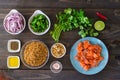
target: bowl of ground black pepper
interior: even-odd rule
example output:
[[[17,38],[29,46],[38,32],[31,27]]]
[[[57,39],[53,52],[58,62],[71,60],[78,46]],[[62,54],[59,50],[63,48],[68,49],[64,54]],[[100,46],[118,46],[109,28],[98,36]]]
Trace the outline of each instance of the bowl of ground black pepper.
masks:
[[[8,52],[15,53],[20,51],[21,45],[21,44],[20,40],[16,39],[11,39],[9,40],[8,41],[7,47],[8,51]]]

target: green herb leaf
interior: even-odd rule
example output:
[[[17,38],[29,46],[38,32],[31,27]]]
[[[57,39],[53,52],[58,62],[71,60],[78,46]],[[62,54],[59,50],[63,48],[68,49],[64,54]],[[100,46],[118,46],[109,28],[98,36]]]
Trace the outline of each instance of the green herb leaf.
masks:
[[[47,18],[43,15],[41,14],[37,14],[39,15],[34,16],[30,24],[32,29],[33,29],[34,32],[44,32],[48,27],[49,22],[48,22]]]
[[[77,29],[77,28],[81,30],[77,33],[82,37],[91,36],[97,36],[99,35],[98,32],[95,31],[93,25],[92,27],[92,23],[91,21],[93,20],[89,19],[86,15],[85,17],[85,13],[81,8],[79,11],[71,8],[67,8],[69,9],[65,9],[64,12],[60,12],[56,15],[57,21],[54,26],[54,29],[51,31],[51,35],[52,37],[55,41],[59,41],[59,38],[62,31],[64,32],[76,29]]]

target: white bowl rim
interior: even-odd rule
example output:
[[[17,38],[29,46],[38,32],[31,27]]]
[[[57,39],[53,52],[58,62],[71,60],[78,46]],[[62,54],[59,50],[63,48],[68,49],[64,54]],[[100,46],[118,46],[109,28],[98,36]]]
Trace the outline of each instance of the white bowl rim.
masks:
[[[24,65],[30,69],[38,69],[43,67],[44,66],[45,66],[49,59],[49,50],[47,46],[43,41],[37,40],[30,40],[26,42],[22,47],[20,54],[21,61],[22,61]],[[48,51],[48,55],[46,60],[42,65],[33,67],[28,65],[27,62],[26,64],[23,58],[23,51],[26,45],[27,44],[32,43],[30,42],[37,41],[43,43],[46,47]]]
[[[35,10],[31,17],[29,18],[28,23],[29,30],[34,34],[37,35],[42,35],[48,32],[50,28],[51,24],[50,18],[43,12],[40,10]],[[37,14],[41,14],[45,16],[49,23],[48,27],[45,31],[40,33],[36,32],[34,32],[31,28],[31,27],[30,23],[32,19],[35,15],[39,15]]]
[[[10,11],[5,17],[3,21],[3,26],[6,32],[7,32],[12,35],[16,35],[21,33],[21,31],[22,33],[25,28],[26,24],[26,22],[25,17],[17,10],[15,9],[14,9],[10,10]],[[8,31],[5,27],[5,21],[8,16],[12,14],[13,13],[17,13],[21,16],[22,16],[24,22],[24,26],[22,30],[17,33],[13,33]]]
[[[51,51],[52,56],[55,58],[62,58],[66,53],[66,48],[64,44],[60,43],[54,43],[51,47],[50,51]],[[65,50],[64,54],[62,56],[58,57],[54,56],[54,54],[52,52],[52,48],[55,44],[59,44],[63,46]]]

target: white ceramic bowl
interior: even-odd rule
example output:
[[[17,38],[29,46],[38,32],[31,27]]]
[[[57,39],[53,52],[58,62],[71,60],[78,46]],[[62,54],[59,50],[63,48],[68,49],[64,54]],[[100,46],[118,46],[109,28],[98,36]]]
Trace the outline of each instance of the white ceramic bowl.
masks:
[[[20,40],[16,39],[11,39],[7,41],[9,42],[7,44],[8,52],[14,53],[19,52],[21,48],[21,44]],[[11,42],[17,42],[18,44],[18,49],[16,50],[12,50],[11,47]]]
[[[21,50],[20,55],[21,60],[25,66],[29,68],[30,69],[38,69],[43,67],[44,66],[45,66],[49,59],[49,50],[47,46],[44,42],[37,40],[29,40],[31,41],[27,41],[23,46]],[[23,53],[26,46],[28,44],[34,41],[37,41],[43,43],[46,47],[48,51],[48,55],[46,60],[42,65],[38,66],[34,66],[34,67],[27,64],[24,59]]]
[[[31,32],[36,35],[42,35],[46,33],[47,33],[50,28],[51,24],[49,17],[44,13],[40,10],[38,10],[34,11],[34,12],[30,18],[29,18],[28,22],[28,26]],[[48,21],[49,24],[47,29],[43,32],[34,32],[32,29],[30,24],[34,16],[39,15],[37,14],[41,14],[45,16]]]
[[[66,53],[66,47],[61,43],[54,43],[51,47],[51,53],[53,57],[58,58],[62,58]],[[53,54],[52,49],[54,45],[57,45],[55,44],[59,44],[63,47],[65,51],[62,55],[58,57]]]
[[[20,60],[19,56],[8,56],[7,59],[7,67],[11,69],[18,69],[20,66]],[[13,67],[9,65],[11,64],[9,64],[10,58],[17,58],[18,60],[18,65]]]
[[[3,23],[4,29],[10,34],[15,35],[19,34],[24,30],[26,25],[26,21],[24,17],[20,12],[15,9],[12,9],[5,17]],[[16,33],[13,33],[9,31],[5,28],[5,22],[6,18],[12,14],[14,13],[17,13],[22,16],[24,22],[24,26],[22,30]]]

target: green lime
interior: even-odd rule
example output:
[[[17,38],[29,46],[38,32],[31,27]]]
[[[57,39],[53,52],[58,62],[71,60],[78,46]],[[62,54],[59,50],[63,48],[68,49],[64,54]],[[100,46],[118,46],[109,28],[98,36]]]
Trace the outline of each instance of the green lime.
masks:
[[[105,23],[102,21],[96,21],[94,25],[95,29],[98,31],[102,31],[105,27]]]

